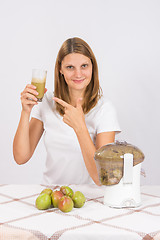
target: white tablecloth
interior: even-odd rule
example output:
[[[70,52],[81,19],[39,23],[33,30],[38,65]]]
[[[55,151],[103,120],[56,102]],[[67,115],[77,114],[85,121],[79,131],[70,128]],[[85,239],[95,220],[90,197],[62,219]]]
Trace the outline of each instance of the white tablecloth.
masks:
[[[26,239],[29,240],[48,240],[46,239],[55,240],[143,240],[160,240],[160,186],[141,186],[142,205],[137,208],[127,208],[119,209],[111,208],[103,204],[103,197],[104,187],[98,187],[94,185],[69,185],[75,191],[82,191],[86,198],[86,203],[82,208],[78,209],[74,208],[70,213],[64,213],[56,208],[51,208],[47,210],[38,210],[35,206],[35,201],[40,192],[47,186],[37,185],[0,185],[0,240]],[[57,186],[49,186],[53,189],[60,188]]]

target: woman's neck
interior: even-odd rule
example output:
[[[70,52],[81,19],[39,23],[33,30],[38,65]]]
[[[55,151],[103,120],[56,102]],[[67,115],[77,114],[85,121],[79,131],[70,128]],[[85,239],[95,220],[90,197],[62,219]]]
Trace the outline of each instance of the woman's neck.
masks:
[[[72,92],[74,91],[70,92],[72,91],[69,92],[70,96],[71,105],[75,107],[76,107],[77,101],[79,98],[83,98],[84,94],[84,93],[80,91],[78,91],[74,92],[76,91]]]

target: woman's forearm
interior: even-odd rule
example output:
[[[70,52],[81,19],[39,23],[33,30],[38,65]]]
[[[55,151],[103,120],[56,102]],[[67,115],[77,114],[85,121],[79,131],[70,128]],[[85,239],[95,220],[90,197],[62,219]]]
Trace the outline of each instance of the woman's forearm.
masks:
[[[30,159],[30,149],[29,132],[29,121],[30,115],[29,113],[22,110],[20,119],[18,127],[14,138],[13,145],[13,153],[15,161],[19,164],[22,164],[26,162]]]
[[[90,136],[88,130],[86,126],[84,126],[83,129],[79,129],[76,133],[81,149],[84,161],[87,169],[91,177],[95,183],[95,184],[100,185],[99,181],[98,174],[95,161],[94,158],[94,156],[96,149]]]

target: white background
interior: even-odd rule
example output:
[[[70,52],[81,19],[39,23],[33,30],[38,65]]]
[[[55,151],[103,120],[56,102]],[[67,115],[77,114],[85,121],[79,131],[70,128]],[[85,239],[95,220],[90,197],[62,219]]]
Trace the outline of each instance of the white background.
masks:
[[[119,140],[124,140],[137,146],[145,153],[145,160],[142,166],[146,173],[146,177],[141,177],[141,184],[160,184],[160,156],[159,152],[160,116],[159,112],[160,96],[159,92],[160,82],[160,1],[152,0],[82,0],[78,1],[72,0],[0,0],[0,79],[1,83],[0,104],[1,120],[0,129],[0,183],[40,183],[46,155],[43,140],[41,140],[32,158],[29,162],[22,166],[17,165],[13,159],[12,146],[14,136],[18,123],[21,109],[20,94],[26,84],[31,82],[31,69],[40,67],[48,69],[47,86],[48,90],[53,90],[53,74],[55,61],[58,51],[62,44],[67,38],[76,36],[82,38],[88,42],[94,52],[98,62],[100,81],[104,94],[112,101],[116,108],[122,132],[118,137]]]

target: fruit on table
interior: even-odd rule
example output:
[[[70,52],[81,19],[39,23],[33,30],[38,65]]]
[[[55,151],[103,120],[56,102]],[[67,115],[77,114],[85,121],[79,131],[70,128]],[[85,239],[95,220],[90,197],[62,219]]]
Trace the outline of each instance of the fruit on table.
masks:
[[[61,197],[58,203],[58,208],[63,212],[70,212],[73,208],[74,205],[72,199],[68,196],[65,196]]]
[[[51,204],[51,196],[48,194],[46,193],[42,193],[37,197],[36,202],[36,207],[40,210],[45,210],[49,208],[50,208]]]
[[[63,194],[72,198],[72,197],[74,193],[72,189],[70,187],[66,186],[61,186],[60,190]]]
[[[86,199],[82,192],[78,191],[76,191],[73,196],[72,198],[74,205],[75,208],[81,208],[85,203]]]
[[[52,194],[52,189],[48,188],[44,189],[41,193],[46,193],[50,195]]]
[[[70,187],[66,186],[62,186],[61,185],[60,190],[56,190],[52,191],[52,189],[48,188],[44,189],[37,198],[35,202],[37,209],[41,210],[45,210],[51,207],[59,208],[61,211],[66,212],[70,212],[73,208],[73,207],[77,208],[81,208],[84,204],[86,200],[85,197],[82,192],[78,191],[77,191],[74,193],[72,189]]]
[[[53,207],[57,208],[58,207],[58,203],[61,197],[65,196],[64,195],[61,191],[57,190],[53,191],[51,195]]]

